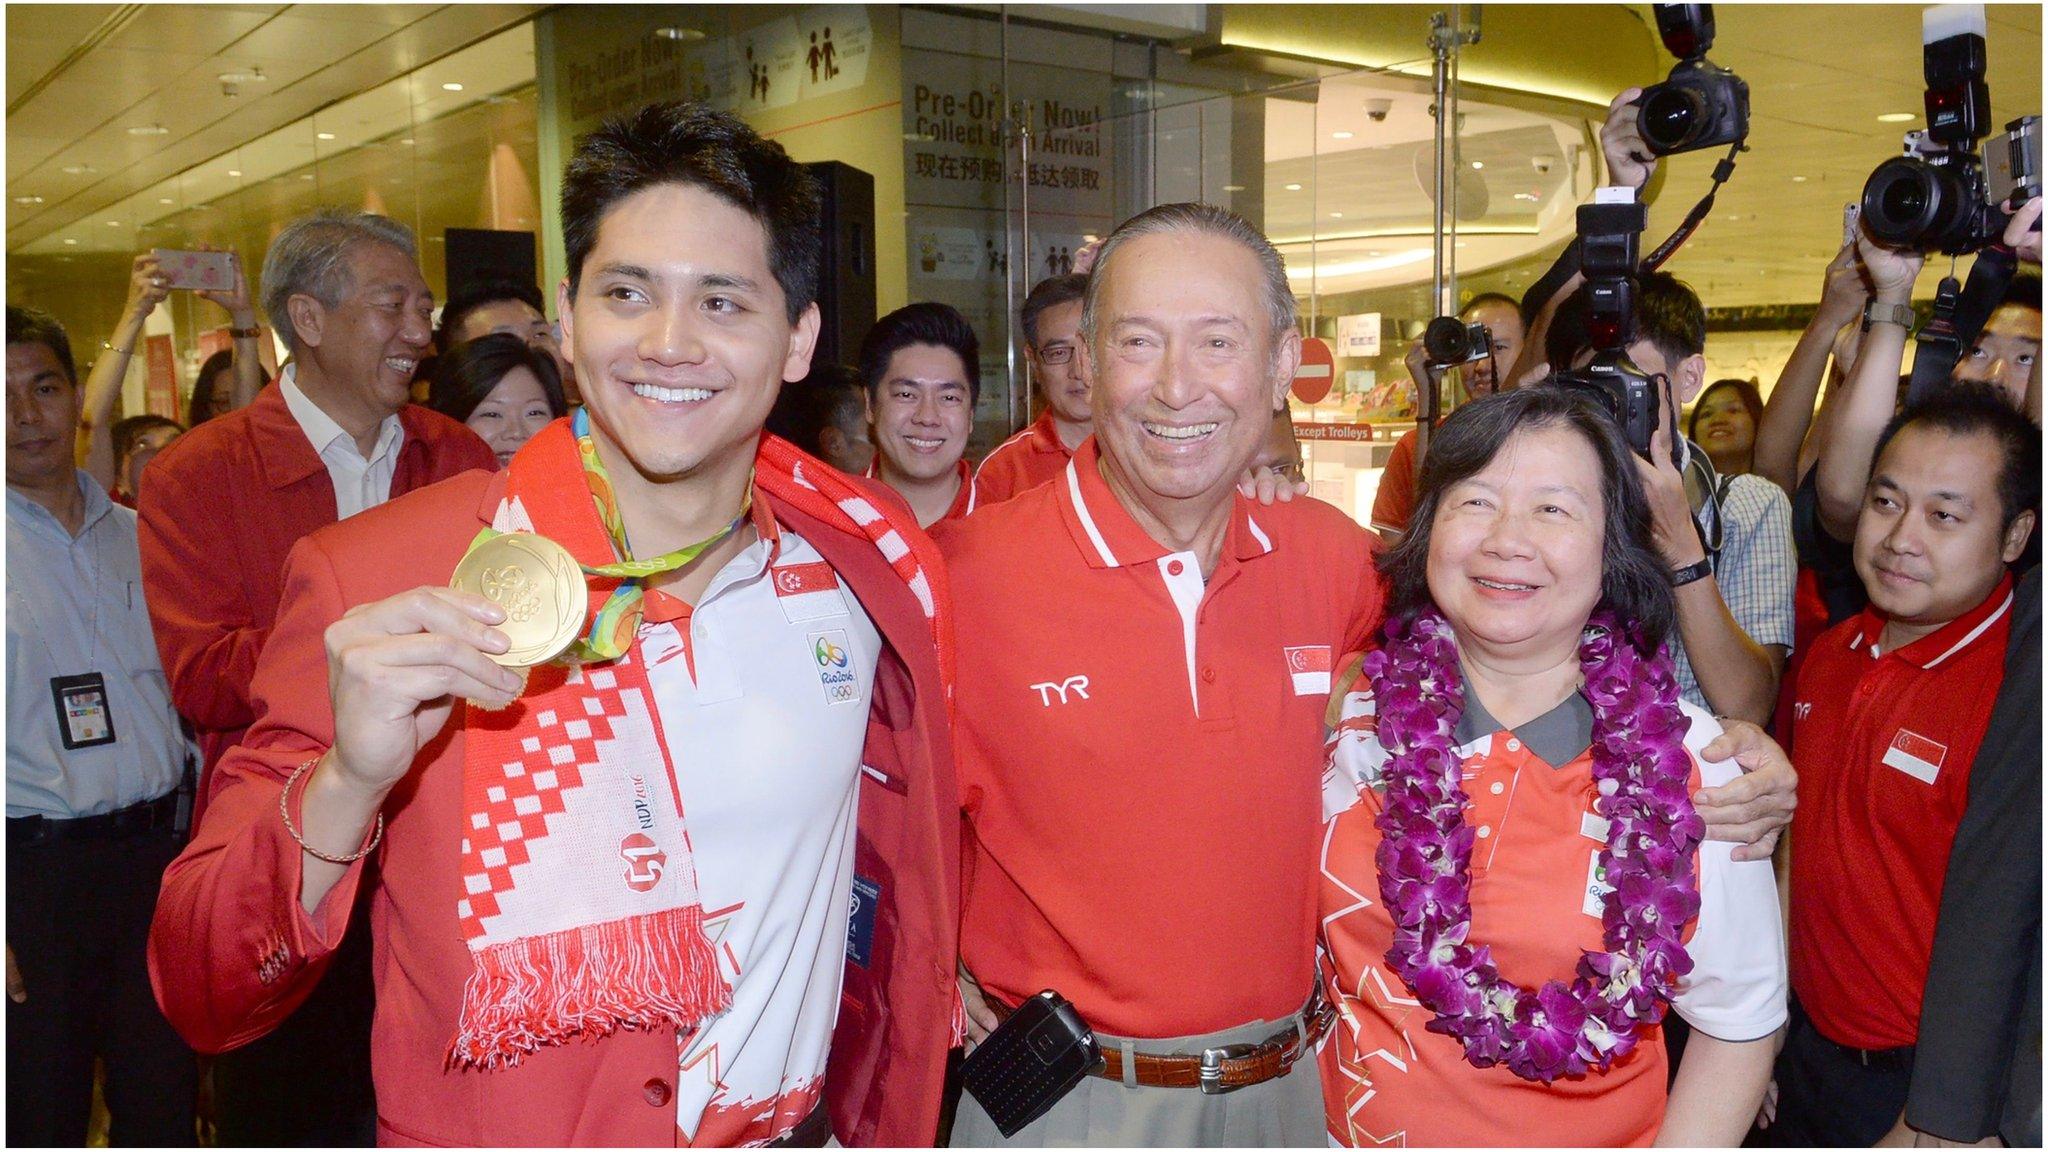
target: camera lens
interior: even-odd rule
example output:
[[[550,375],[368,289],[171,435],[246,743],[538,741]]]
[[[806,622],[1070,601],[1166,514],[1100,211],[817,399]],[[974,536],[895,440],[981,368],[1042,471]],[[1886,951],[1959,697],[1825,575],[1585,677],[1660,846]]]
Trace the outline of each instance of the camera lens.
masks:
[[[1709,120],[1704,100],[1697,90],[1668,83],[1656,86],[1643,98],[1637,126],[1646,143],[1655,153],[1666,154],[1682,151]]]
[[[1449,365],[1467,362],[1474,357],[1475,349],[1469,329],[1458,317],[1440,316],[1431,320],[1425,329],[1423,339],[1425,355],[1432,364]]]
[[[1867,180],[1862,199],[1862,215],[1872,237],[1890,247],[1934,250],[1955,241],[1958,227],[1967,223],[1963,219],[1967,195],[1956,174],[1913,157],[1894,157],[1879,165]]]

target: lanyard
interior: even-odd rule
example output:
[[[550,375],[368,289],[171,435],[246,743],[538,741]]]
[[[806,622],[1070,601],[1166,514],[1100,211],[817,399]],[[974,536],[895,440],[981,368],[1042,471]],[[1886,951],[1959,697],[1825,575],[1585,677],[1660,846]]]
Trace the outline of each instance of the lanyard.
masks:
[[[727,538],[745,522],[750,512],[752,484],[750,479],[741,510],[734,520],[710,537],[656,557],[636,560],[632,555],[614,491],[591,434],[587,411],[578,407],[572,423],[585,480],[616,557],[613,563],[578,566],[586,574],[622,579],[593,616],[587,631],[569,650],[568,657],[577,663],[610,661],[624,654],[630,647],[643,616],[644,584],[648,578],[681,568]],[[478,534],[477,543],[501,534],[487,527]]]

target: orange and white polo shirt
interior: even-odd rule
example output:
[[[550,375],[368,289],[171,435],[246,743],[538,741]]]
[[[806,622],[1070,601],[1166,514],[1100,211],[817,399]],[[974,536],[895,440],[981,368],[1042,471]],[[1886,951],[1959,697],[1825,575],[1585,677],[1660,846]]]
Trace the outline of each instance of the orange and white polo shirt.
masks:
[[[1362,675],[1344,699],[1324,778],[1326,823],[1321,852],[1322,971],[1339,1020],[1318,1051],[1330,1141],[1351,1146],[1646,1145],[1661,1126],[1669,1078],[1661,1025],[1605,1073],[1543,1084],[1518,1078],[1504,1066],[1474,1068],[1456,1038],[1425,1030],[1432,1017],[1386,960],[1394,922],[1382,903],[1376,865],[1383,794],[1374,787],[1388,758],[1376,739],[1376,708]],[[1472,943],[1488,945],[1503,977],[1533,989],[1550,979],[1571,979],[1582,951],[1604,952],[1601,879],[1596,866],[1608,829],[1593,809],[1592,707],[1579,694],[1515,730],[1503,730],[1470,694],[1454,737],[1462,758],[1467,821],[1478,835],[1471,863]],[[1702,907],[1686,943],[1695,967],[1680,983],[1672,1005],[1697,1030],[1732,1042],[1767,1038],[1786,1020],[1786,977],[1779,903],[1769,860],[1734,863],[1728,842],[1702,843],[1695,862]],[[1711,715],[1681,702],[1689,727],[1684,742],[1693,759],[1691,789],[1725,783],[1741,771],[1734,762],[1701,760],[1700,751],[1722,731]]]
[[[812,544],[773,521],[771,506],[757,488],[753,508],[758,538],[719,570],[693,607],[661,593],[650,594],[640,633],[658,728],[671,751],[675,779],[650,785],[681,804],[702,902],[705,929],[733,995],[730,1009],[679,1039],[681,1066],[674,1098],[679,1146],[729,1147],[775,1140],[808,1116],[820,1100],[849,951],[850,908],[862,880],[853,868],[859,781],[881,638],[863,608]]]
[[[1983,603],[1936,631],[1893,652],[1877,650],[1885,618],[1873,607],[1820,636],[1803,664],[1794,709],[1799,791],[1791,852],[1791,973],[1802,1006],[1825,1037],[1853,1048],[1880,1050],[1916,1044],[1923,994],[1952,842],[1966,807],[1969,776],[2004,675],[2013,593],[2009,574]]]
[[[966,842],[962,958],[986,989],[1011,1003],[1055,987],[1100,1031],[1138,1039],[1202,1034],[1298,1012],[1312,990],[1322,722],[1334,660],[1362,645],[1380,610],[1367,533],[1332,507],[1309,499],[1264,508],[1237,496],[1218,566],[1205,582],[1197,557],[1155,543],[1102,482],[1093,440],[1079,450],[1061,478],[936,532],[952,581],[960,659],[955,704],[958,773],[971,833]]]
[[[974,475],[982,507],[997,503],[1058,477],[1073,456],[1058,436],[1051,410],[1047,409],[1037,420],[993,449],[982,461]]]

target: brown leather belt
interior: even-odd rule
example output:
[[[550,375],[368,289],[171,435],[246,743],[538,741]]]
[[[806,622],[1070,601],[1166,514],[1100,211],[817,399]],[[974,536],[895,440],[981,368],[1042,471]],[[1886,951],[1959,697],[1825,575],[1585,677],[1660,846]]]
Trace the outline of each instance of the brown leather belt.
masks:
[[[1199,1053],[1162,1055],[1132,1052],[1133,1080],[1142,1087],[1198,1088],[1206,1094],[1221,1094],[1284,1076],[1333,1022],[1335,1014],[1319,988],[1302,1014],[1303,1026],[1297,1029],[1291,1023],[1262,1042],[1207,1047]],[[1089,1074],[1118,1082],[1124,1082],[1123,1051],[1118,1045],[1097,1039],[1101,1059]],[[986,1001],[1001,1022],[1015,1009],[991,997]]]

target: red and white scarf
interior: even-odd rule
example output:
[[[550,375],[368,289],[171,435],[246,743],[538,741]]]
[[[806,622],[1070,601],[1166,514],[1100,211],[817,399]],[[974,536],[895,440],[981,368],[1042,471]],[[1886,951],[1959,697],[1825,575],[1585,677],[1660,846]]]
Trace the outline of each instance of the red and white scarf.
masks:
[[[449,1066],[509,1065],[539,1047],[627,1028],[674,1027],[686,1032],[728,1007],[731,994],[703,931],[703,913],[671,747],[664,739],[637,637],[624,657],[603,664],[534,667],[521,698],[496,713],[465,706],[461,924],[476,966],[465,986]],[[776,437],[765,436],[757,453],[755,483],[776,502],[873,543],[916,598],[932,631],[946,692],[953,683],[950,612],[934,546],[904,517],[881,508],[844,477]],[[590,567],[614,561],[613,548],[583,478],[575,439],[566,420],[545,428],[514,457],[492,528],[540,532]],[[592,608],[601,604],[618,580],[590,575]]]

